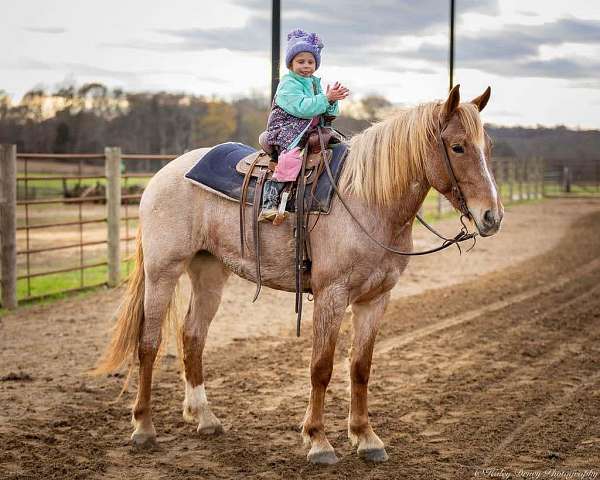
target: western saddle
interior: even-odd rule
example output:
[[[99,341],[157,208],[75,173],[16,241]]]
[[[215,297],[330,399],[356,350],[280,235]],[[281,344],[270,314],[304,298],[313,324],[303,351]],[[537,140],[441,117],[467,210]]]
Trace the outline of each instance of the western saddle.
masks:
[[[311,200],[319,178],[324,169],[324,161],[331,162],[332,150],[326,147],[330,144],[340,143],[344,136],[330,127],[317,127],[310,132],[303,152],[301,169],[296,182],[289,182],[283,193],[279,213],[273,222],[276,226],[284,221],[285,204],[289,196],[295,197],[295,211],[296,215],[294,233],[295,249],[296,303],[295,311],[297,315],[297,335],[299,337],[302,308],[302,294],[306,292],[310,293],[310,289],[304,289],[304,274],[310,272],[311,265],[310,254],[310,242],[307,233],[307,227],[310,208],[305,199],[306,186],[311,185]],[[240,199],[240,239],[241,257],[243,258],[247,245],[245,239],[245,218],[248,190],[252,177],[256,179],[254,193],[252,213],[253,236],[256,264],[256,289],[253,302],[257,299],[261,289],[260,240],[260,223],[258,219],[262,203],[263,186],[266,180],[272,177],[276,164],[271,158],[268,146],[260,142],[263,149],[246,156],[237,163],[236,170],[244,176]]]

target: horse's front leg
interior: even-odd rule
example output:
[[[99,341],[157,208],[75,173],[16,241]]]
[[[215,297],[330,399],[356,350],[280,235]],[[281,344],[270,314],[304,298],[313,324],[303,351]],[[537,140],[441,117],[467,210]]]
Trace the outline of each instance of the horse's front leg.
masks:
[[[348,433],[351,443],[358,446],[358,453],[360,457],[373,462],[382,462],[388,459],[383,443],[373,430],[369,422],[367,401],[368,387],[374,344],[380,321],[389,300],[389,292],[368,301],[352,304],[353,338],[350,357],[351,399],[348,426]]]
[[[311,447],[307,457],[311,463],[331,464],[336,463],[338,459],[325,434],[323,417],[325,393],[332,374],[335,346],[340,326],[347,304],[347,295],[345,290],[331,286],[315,293],[315,302],[313,318],[313,344],[311,364],[311,390],[308,408],[303,422],[302,433],[306,442],[310,442]]]

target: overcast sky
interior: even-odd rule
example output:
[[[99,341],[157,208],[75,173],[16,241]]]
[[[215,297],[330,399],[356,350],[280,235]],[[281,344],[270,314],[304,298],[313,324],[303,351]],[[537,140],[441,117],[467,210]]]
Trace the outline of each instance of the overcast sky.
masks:
[[[169,0],[105,0],[101,3],[78,0],[1,0],[0,29],[0,90],[5,90],[16,100],[33,87],[53,89],[62,84],[96,81],[128,90],[168,90],[229,98],[255,92],[270,93],[270,0]],[[600,0],[456,0],[457,10],[455,78],[465,98],[477,96],[490,84],[493,96],[484,116],[485,121],[506,125],[567,125],[571,127],[600,128]],[[316,72],[326,83],[339,80],[351,89],[356,98],[371,93],[380,93],[396,103],[412,104],[444,97],[448,87],[448,0],[282,0],[282,44],[288,31],[294,27],[318,32],[325,43],[321,68]]]

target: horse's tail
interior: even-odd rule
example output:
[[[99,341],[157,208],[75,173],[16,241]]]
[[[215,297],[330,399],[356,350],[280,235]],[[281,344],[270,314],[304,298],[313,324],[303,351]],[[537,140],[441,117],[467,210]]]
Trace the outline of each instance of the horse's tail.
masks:
[[[117,370],[130,360],[132,365],[134,360],[137,356],[139,338],[144,319],[144,298],[145,284],[144,263],[141,234],[141,228],[138,227],[136,238],[135,255],[135,263],[134,268],[129,278],[127,291],[124,299],[117,312],[117,320],[113,329],[111,342],[103,356],[92,373],[97,374],[104,374]]]

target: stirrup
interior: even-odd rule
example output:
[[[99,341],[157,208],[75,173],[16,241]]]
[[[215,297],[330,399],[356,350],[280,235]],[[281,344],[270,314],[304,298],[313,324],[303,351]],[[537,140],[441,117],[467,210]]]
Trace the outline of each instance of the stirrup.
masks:
[[[264,208],[266,209],[262,209],[258,217],[258,221],[274,221],[278,214],[278,210],[271,208]]]
[[[286,207],[289,195],[289,190],[287,190],[282,193],[280,200],[279,206],[275,217],[272,224],[276,226],[281,224],[287,217],[287,213],[285,209]]]

